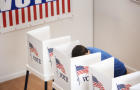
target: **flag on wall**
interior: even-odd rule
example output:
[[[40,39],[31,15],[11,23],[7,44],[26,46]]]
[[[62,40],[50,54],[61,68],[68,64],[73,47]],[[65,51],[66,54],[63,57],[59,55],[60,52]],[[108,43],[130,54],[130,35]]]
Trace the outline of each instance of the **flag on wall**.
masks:
[[[7,32],[12,31],[14,30],[23,28],[40,24],[47,22],[53,21],[56,20],[67,17],[71,17],[71,4],[70,0],[0,0],[0,32]]]

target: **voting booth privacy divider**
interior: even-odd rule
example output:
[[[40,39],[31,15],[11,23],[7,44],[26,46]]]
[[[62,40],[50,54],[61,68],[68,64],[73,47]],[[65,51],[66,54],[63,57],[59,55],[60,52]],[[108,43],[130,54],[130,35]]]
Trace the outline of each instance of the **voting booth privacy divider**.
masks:
[[[56,66],[54,74],[54,78],[53,87],[57,90],[87,90],[88,88],[88,65],[102,61],[101,60],[101,53],[92,54],[88,55],[81,56],[73,58],[71,58],[71,55],[66,53],[71,53],[72,49],[76,44],[77,43],[75,43],[70,45],[61,45],[57,47],[55,47],[54,52],[56,64]]]
[[[140,83],[139,83],[137,84],[136,84],[130,87],[130,90],[138,90],[140,87]]]
[[[49,26],[45,26],[47,27],[43,27],[32,31],[30,31],[27,33],[28,45],[28,53],[29,51],[28,60],[27,69],[36,75],[40,78],[45,81],[52,80],[53,74],[52,66],[53,60],[54,59],[53,56],[53,49],[55,46],[70,42],[71,42],[71,37],[69,36],[61,37],[54,39],[50,39],[50,30]]]
[[[71,90],[88,90],[89,84],[89,69],[88,71],[89,65],[97,63],[101,61],[101,53],[94,53],[96,54],[91,54],[77,57],[73,58],[71,58]]]
[[[89,84],[89,90],[112,90],[112,80],[114,77],[114,57],[112,57],[103,61],[89,66],[89,73],[90,77]]]
[[[110,58],[109,58],[103,61],[89,66],[89,74],[90,78],[89,81],[89,90],[140,90],[140,72],[136,72],[121,76],[114,78],[114,58],[112,57]]]
[[[54,48],[54,52],[55,62],[54,66],[55,66],[54,74],[54,78],[53,87],[57,90],[67,90],[65,89],[71,90],[70,87],[70,67],[69,69],[70,65],[70,61],[71,53],[72,48],[76,45],[78,45],[81,43],[78,41],[73,41],[75,42],[66,43],[62,45],[58,45],[60,46]]]
[[[123,90],[121,89],[126,90],[140,90],[140,71],[132,73],[129,74],[114,78],[112,84],[113,82],[113,86],[112,90]]]

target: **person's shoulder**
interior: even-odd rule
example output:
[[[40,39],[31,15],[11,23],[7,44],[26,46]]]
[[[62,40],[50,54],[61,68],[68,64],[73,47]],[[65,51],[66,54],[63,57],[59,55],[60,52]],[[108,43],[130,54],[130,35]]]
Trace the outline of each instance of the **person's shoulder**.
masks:
[[[96,48],[94,47],[87,47],[88,50],[96,50]]]
[[[87,47],[87,49],[92,50],[99,51],[103,51],[101,49],[94,47]]]
[[[98,48],[92,47],[87,47],[87,48],[90,52],[91,53],[101,52]]]
[[[93,47],[85,47],[88,49],[93,49]]]

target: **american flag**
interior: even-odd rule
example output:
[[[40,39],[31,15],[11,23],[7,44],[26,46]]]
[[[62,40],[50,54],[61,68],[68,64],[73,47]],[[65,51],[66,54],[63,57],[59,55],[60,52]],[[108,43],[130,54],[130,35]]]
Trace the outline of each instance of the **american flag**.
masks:
[[[95,76],[92,76],[93,86],[99,88],[101,90],[105,90],[105,89],[102,84],[103,83],[99,82]]]
[[[50,58],[51,57],[53,56],[53,48],[49,48],[48,50]]]
[[[0,14],[0,32],[6,32],[11,31],[13,30],[27,27],[39,24],[46,22],[48,22],[56,20],[61,18],[61,17],[63,18],[67,16],[70,16],[71,10],[71,5],[70,0],[52,0],[54,1],[49,1],[45,3],[42,3],[34,5],[28,6],[23,8],[19,8],[7,11],[1,11]],[[16,2],[13,0],[12,0],[12,2]],[[30,0],[32,4],[32,2],[34,1]],[[8,3],[8,0],[7,1]]]
[[[59,70],[65,74],[66,74],[64,67],[57,58],[55,58],[56,62],[56,66]]]
[[[123,84],[118,84],[117,86],[118,90],[130,90],[128,89],[132,86],[129,84],[125,84],[127,85]]]
[[[78,76],[82,74],[86,74],[84,73],[88,74],[88,66],[76,66],[76,71],[78,75]]]
[[[30,52],[36,54],[34,55],[38,56],[38,52],[37,51],[31,43],[29,43],[30,51]]]

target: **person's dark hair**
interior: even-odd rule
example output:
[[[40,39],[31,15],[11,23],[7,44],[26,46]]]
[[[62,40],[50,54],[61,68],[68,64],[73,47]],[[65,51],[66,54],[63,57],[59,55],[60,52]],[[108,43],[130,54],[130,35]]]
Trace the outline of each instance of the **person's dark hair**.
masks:
[[[72,53],[72,57],[78,57],[76,56],[86,55],[84,54],[88,53],[88,49],[85,47],[81,45],[77,45],[73,48]]]

